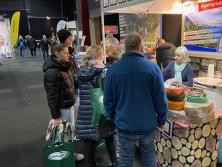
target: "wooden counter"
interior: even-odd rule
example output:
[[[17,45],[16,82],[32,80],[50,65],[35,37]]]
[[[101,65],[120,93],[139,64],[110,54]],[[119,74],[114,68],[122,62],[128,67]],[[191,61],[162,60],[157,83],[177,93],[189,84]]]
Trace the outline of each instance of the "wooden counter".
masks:
[[[201,52],[189,51],[189,56],[192,57],[198,57],[205,58],[218,59],[222,60],[222,53],[218,53],[208,52]]]

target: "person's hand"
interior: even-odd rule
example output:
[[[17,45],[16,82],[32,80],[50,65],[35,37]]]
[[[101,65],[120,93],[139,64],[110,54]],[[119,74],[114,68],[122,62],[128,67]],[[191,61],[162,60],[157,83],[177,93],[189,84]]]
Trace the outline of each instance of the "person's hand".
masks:
[[[157,126],[157,130],[162,132],[163,131],[165,130],[165,125],[162,125],[158,124]]]
[[[61,117],[57,119],[54,119],[54,126],[57,127],[59,126],[60,122],[62,119],[62,117]]]

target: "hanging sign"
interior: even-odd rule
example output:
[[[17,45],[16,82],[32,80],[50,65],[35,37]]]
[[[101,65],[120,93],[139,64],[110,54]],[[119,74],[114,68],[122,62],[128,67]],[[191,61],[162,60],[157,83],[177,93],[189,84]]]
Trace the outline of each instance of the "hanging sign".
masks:
[[[222,0],[213,0],[211,1],[198,3],[199,11],[199,12],[212,9],[217,8],[218,8],[222,7]]]
[[[114,34],[118,34],[118,26],[104,26],[104,31],[106,34],[109,33]]]

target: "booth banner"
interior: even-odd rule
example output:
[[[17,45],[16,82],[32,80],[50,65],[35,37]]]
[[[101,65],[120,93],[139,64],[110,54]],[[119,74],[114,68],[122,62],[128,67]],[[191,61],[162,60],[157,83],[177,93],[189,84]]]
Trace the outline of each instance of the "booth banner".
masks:
[[[157,38],[161,38],[161,26],[160,28],[161,23],[161,19],[162,15],[156,14],[144,14],[140,15],[134,14],[119,14],[119,18],[120,34],[120,39],[121,49],[124,53],[124,43],[125,37],[129,34],[133,32],[136,32],[140,34],[143,39],[144,44],[144,48],[156,47],[154,45],[156,44],[157,40]]]
[[[133,1],[134,0],[103,0],[103,7],[106,8],[112,6],[116,6],[116,5],[125,3]]]
[[[57,32],[62,29],[65,29],[67,22],[63,20],[60,20],[57,25]]]
[[[104,31],[106,34],[109,33],[114,34],[118,34],[118,26],[104,26]]]
[[[214,1],[204,2],[198,3],[199,8],[199,12],[212,9],[217,8],[218,8],[222,7],[222,1],[220,0],[212,0]]]
[[[12,15],[11,24],[11,30],[12,40],[13,46],[17,43],[19,30],[20,15],[20,12],[15,12],[13,16]]]
[[[193,51],[214,52],[222,52],[222,39],[221,41],[222,35],[222,8],[218,8],[219,3],[220,4],[218,0],[214,0],[212,1],[201,3],[194,3],[188,2],[188,1],[183,3],[183,9],[185,17],[184,32],[184,44],[187,48],[189,50]],[[214,4],[218,4],[217,6]]]

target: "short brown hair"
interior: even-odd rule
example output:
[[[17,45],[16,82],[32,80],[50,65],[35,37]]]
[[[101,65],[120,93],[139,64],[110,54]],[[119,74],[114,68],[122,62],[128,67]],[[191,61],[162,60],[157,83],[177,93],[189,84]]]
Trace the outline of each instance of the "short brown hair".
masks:
[[[126,38],[125,41],[125,50],[126,52],[131,51],[141,51],[142,47],[142,42],[143,42],[142,38],[139,34],[134,32],[134,33],[129,34]]]
[[[158,39],[158,42],[157,42],[159,45],[165,43],[165,40],[163,39]]]
[[[115,51],[111,53],[109,57],[110,64],[113,64],[114,62],[119,60],[122,56],[123,55],[119,52]]]

